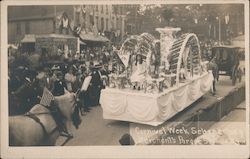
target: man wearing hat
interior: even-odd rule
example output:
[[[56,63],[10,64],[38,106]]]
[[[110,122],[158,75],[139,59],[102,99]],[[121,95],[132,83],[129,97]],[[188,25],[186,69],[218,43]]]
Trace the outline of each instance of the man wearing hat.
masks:
[[[86,98],[85,100],[87,105],[91,106],[95,106],[99,105],[100,94],[102,87],[103,89],[103,84],[101,78],[101,74],[99,68],[100,70],[101,66],[99,63],[95,62],[94,61],[94,65],[91,69],[90,67],[91,71],[90,76],[92,77],[88,88],[86,94]]]
[[[53,71],[48,68],[50,67],[46,67],[42,70],[44,71],[40,73],[41,74],[36,77],[39,79],[41,88],[45,88],[43,87],[49,88],[47,89],[51,91],[55,80],[55,78],[53,78]]]
[[[208,64],[207,68],[208,70],[208,71],[212,72],[213,76],[213,82],[211,90],[213,96],[214,95],[216,94],[216,90],[215,83],[216,85],[216,80],[218,81],[219,76],[218,71],[219,73],[218,69],[218,65],[216,63],[216,56],[212,58]]]
[[[23,73],[24,67],[22,66],[17,67],[16,70],[15,68],[13,72],[10,72],[9,77],[9,89],[11,92],[16,90],[21,86],[23,82],[22,83],[23,77]]]
[[[12,95],[15,96],[18,101],[20,105],[19,107],[20,109],[18,113],[22,114],[23,113],[27,112],[33,105],[37,104],[38,100],[39,93],[38,84],[36,81],[36,77],[37,73],[33,70],[28,69],[27,67],[22,67],[24,68],[19,67],[18,71],[20,71],[20,74],[18,78],[19,84],[18,88],[11,92]]]
[[[52,90],[52,94],[55,96],[60,96],[64,94],[64,89],[66,89],[66,85],[63,79],[63,73],[60,71],[55,71],[56,79],[54,82]]]
[[[76,76],[74,74],[74,67],[72,66],[70,67],[69,68],[67,74],[66,72],[64,79],[65,77],[65,81],[67,88],[68,91],[71,92],[73,91],[73,84],[76,80]]]

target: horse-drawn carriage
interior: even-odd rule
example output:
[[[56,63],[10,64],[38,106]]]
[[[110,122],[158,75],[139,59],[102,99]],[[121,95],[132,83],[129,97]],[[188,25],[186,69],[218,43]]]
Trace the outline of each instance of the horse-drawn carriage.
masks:
[[[218,73],[219,75],[223,75],[230,76],[230,78],[232,79],[232,83],[234,86],[238,78],[240,82],[241,81],[243,70],[239,67],[240,61],[240,56],[241,56],[239,47],[229,46],[223,45],[225,46],[217,46],[212,48],[212,58],[215,58],[215,61],[218,66]]]

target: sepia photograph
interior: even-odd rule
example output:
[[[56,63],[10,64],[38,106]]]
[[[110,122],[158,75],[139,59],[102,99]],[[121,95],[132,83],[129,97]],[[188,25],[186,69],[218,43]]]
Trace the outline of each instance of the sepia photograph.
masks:
[[[166,150],[165,154],[172,151],[172,155],[157,157],[162,158],[170,157],[174,158],[178,156],[184,158],[185,154],[174,154],[173,150],[180,148],[187,151],[193,147],[206,151],[214,150],[214,155],[222,156],[226,158],[238,155],[242,157],[249,155],[249,18],[249,1],[228,1],[185,1],[181,2],[169,1],[159,1],[155,3],[147,1],[124,1],[120,2],[110,1],[79,1],[72,3],[49,2],[17,3],[13,1],[5,1],[1,7],[1,27],[3,35],[1,41],[1,79],[1,142],[6,147],[1,150],[5,158],[14,158],[9,152],[21,149],[16,157],[25,158],[25,153],[34,148],[49,149],[50,155],[46,153],[39,157],[51,157],[52,147],[63,153],[69,149],[71,153],[77,147],[77,153],[72,156],[68,154],[63,157],[89,158],[95,155],[99,159],[97,152],[110,152],[113,148],[130,152],[136,149],[139,154],[148,154],[147,150],[152,148],[161,152]],[[223,151],[223,147],[237,149],[231,152]],[[131,157],[132,155],[117,156],[113,153],[113,158]],[[76,154],[93,152],[96,154],[82,156]],[[89,152],[84,151],[85,148],[92,148]],[[144,157],[153,158],[157,156],[150,155]],[[208,156],[207,152],[199,158]],[[103,147],[101,151],[94,150]]]

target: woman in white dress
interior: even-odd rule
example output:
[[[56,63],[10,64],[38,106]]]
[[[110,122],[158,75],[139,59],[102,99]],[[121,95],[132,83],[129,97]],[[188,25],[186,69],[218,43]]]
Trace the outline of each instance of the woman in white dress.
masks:
[[[134,82],[137,87],[139,83],[139,86],[146,80],[146,64],[147,63],[143,62],[143,58],[141,54],[137,54],[136,56],[135,67],[136,69],[132,74],[130,78],[130,79],[133,84]],[[139,87],[137,88],[140,89]],[[134,87],[135,89],[135,86]]]

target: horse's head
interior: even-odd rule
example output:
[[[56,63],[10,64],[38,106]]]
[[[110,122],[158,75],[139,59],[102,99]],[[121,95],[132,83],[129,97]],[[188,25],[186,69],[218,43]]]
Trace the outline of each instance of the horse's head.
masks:
[[[74,126],[75,126],[77,129],[81,122],[80,113],[80,103],[78,97],[78,93],[71,93],[67,91],[65,91],[65,94],[61,96],[56,96],[54,102],[62,114],[67,120],[68,121],[72,121]]]

